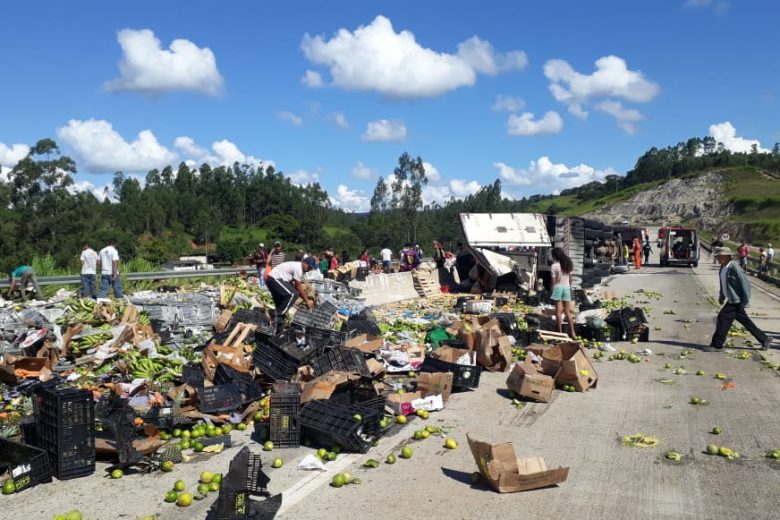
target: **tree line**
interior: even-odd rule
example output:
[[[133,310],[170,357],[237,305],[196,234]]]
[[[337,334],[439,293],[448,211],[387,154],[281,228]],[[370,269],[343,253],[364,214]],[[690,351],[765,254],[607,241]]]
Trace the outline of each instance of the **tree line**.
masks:
[[[149,171],[143,181],[119,171],[113,175],[113,196],[100,201],[93,193],[74,189],[75,160],[61,154],[57,143],[49,138],[38,141],[9,173],[7,182],[0,181],[0,269],[7,271],[38,256],[51,255],[58,266],[76,272],[82,240],[100,248],[111,238],[116,238],[123,259],[137,257],[159,264],[185,253],[205,251],[223,261],[235,261],[250,254],[260,240],[281,240],[288,250],[302,248],[316,253],[327,248],[356,255],[365,247],[397,249],[406,242],[421,245],[425,251],[436,238],[452,249],[461,238],[459,214],[466,212],[524,212],[546,195],[537,195],[517,200],[505,198],[499,179],[465,198],[425,204],[421,195],[428,181],[422,159],[403,153],[389,179],[380,178],[372,194],[370,211],[365,214],[350,213],[332,206],[326,191],[317,183],[298,186],[271,165],[191,166],[185,163]],[[594,182],[561,192],[583,201],[600,197],[640,183],[673,178],[705,169],[744,165],[780,172],[780,145],[776,144],[772,153],[761,153],[756,147],[749,153],[732,153],[711,137],[695,138],[661,149],[653,147],[642,155],[626,176],[610,175],[602,182]]]

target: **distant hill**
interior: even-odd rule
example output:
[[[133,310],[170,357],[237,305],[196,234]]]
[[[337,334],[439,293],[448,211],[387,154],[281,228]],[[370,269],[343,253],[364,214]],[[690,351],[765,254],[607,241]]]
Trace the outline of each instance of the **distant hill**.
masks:
[[[691,172],[670,180],[657,180],[617,189],[612,193],[585,200],[580,196],[571,193],[535,201],[529,207],[530,211],[582,216],[601,220],[608,223],[616,223],[627,221],[633,224],[692,224],[711,234],[728,232],[733,238],[744,239],[757,244],[769,241],[780,242],[780,175],[754,166],[736,166]]]

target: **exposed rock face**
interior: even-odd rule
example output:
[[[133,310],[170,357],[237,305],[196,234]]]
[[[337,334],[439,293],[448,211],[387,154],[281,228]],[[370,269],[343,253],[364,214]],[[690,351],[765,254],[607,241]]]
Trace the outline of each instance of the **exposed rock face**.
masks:
[[[707,173],[693,179],[674,179],[657,187],[638,194],[627,200],[613,205],[600,208],[584,216],[612,224],[626,221],[631,224],[658,225],[664,224],[673,225],[688,223],[701,228],[717,232],[726,232],[737,234],[738,225],[726,223],[733,212],[733,205],[726,199],[724,191],[727,187],[725,179],[717,173]]]

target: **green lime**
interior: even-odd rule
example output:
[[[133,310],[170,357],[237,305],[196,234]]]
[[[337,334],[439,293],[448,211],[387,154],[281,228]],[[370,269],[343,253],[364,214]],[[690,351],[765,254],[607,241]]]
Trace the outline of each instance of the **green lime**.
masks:
[[[178,497],[178,493],[175,491],[171,490],[166,493],[164,501],[168,503],[173,503],[177,501]]]
[[[173,491],[180,492],[184,491],[186,488],[186,483],[182,480],[178,480],[174,483],[173,487]]]

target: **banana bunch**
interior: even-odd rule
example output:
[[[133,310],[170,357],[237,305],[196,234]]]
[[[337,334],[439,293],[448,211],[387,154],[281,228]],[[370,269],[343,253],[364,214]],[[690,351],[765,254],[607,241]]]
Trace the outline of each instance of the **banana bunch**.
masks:
[[[147,325],[151,325],[151,320],[147,312],[141,312],[138,317],[138,323],[143,326]]]
[[[138,378],[148,380],[155,380],[166,371],[166,367],[158,360],[153,360],[145,357],[141,357],[131,361],[129,365],[130,372],[134,378]]]
[[[74,338],[69,342],[68,347],[69,353],[76,357],[81,356],[91,349],[99,346],[113,338],[113,335],[110,326],[105,326],[97,329],[94,329],[87,334],[83,334]]]
[[[56,323],[62,325],[77,323],[84,323],[93,322],[96,318],[97,303],[94,300],[87,298],[78,299],[74,298],[69,298],[64,301],[65,307],[65,313],[56,320]]]

